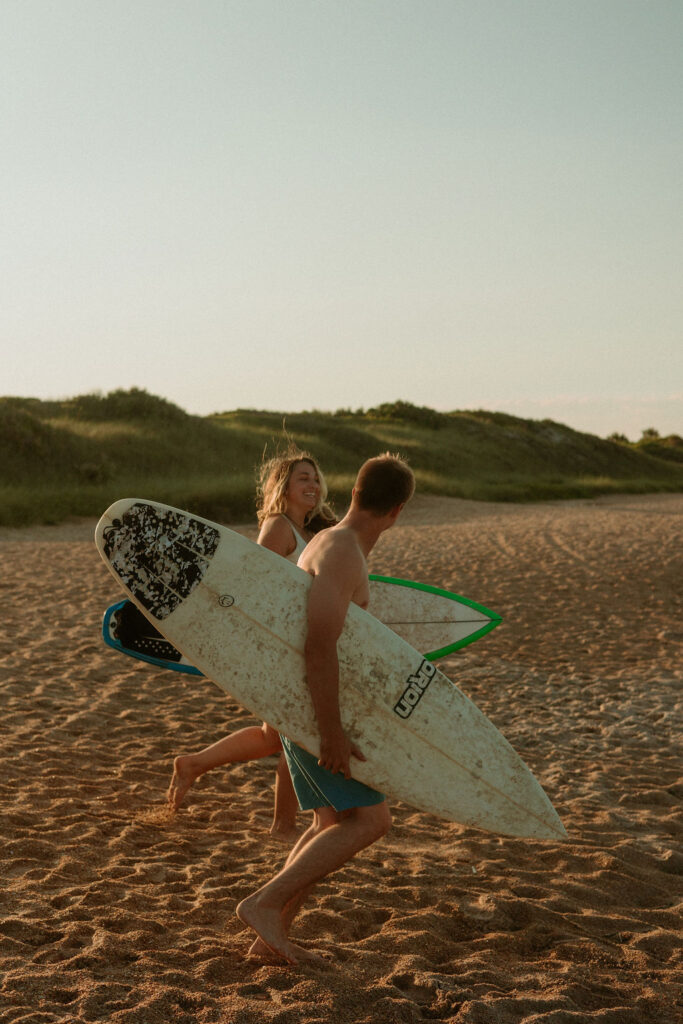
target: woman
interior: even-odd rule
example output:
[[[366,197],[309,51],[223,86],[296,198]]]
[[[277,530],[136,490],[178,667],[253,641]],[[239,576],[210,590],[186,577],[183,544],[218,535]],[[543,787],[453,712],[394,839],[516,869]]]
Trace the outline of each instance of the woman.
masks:
[[[326,503],[327,487],[315,459],[291,445],[287,452],[268,461],[261,467],[257,497],[259,506],[257,516],[260,527],[257,543],[296,563],[307,542],[314,534],[337,521]],[[231,734],[198,753],[175,757],[173,777],[168,792],[168,802],[171,810],[176,811],[195,780],[214,767],[257,759],[283,751],[278,733],[265,722],[260,726],[248,727]],[[275,782],[275,807],[271,835],[282,840],[290,840],[296,833],[296,818],[298,806],[284,755],[280,753]]]

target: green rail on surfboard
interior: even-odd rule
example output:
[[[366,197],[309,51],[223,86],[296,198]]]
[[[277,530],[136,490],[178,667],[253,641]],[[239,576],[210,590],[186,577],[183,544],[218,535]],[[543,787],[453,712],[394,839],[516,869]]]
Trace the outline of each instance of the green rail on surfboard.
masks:
[[[422,652],[427,660],[435,661],[465,647],[486,635],[501,622],[501,617],[483,605],[438,587],[400,578],[371,574],[370,580],[372,614]],[[104,642],[115,650],[156,667],[201,676],[201,672],[152,626],[132,602],[125,600],[109,606],[103,616],[102,633]]]
[[[371,593],[370,610],[373,615],[421,651],[427,660],[435,661],[467,646],[493,630],[502,620],[500,615],[477,602],[433,585],[392,577],[370,574]],[[407,600],[400,601],[396,599],[402,592]],[[411,619],[410,596],[414,597]]]

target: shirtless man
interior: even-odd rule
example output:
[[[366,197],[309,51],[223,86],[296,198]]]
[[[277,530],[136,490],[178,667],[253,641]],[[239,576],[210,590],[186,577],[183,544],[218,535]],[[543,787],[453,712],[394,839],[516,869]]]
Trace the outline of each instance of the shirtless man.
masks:
[[[320,758],[316,758],[283,736],[283,745],[301,809],[314,811],[313,823],[293,848],[282,870],[237,907],[237,916],[257,933],[249,953],[253,955],[274,952],[292,964],[305,959],[321,960],[316,954],[293,943],[288,936],[292,922],[311,888],[389,830],[392,818],[384,795],[351,778],[351,757],[364,760],[364,754],[342,728],[338,694],[339,676],[337,645],[351,601],[366,608],[369,598],[367,556],[382,533],[392,526],[414,490],[414,477],[408,465],[397,457],[387,454],[367,461],[358,473],[348,513],[339,524],[314,536],[297,563],[313,577],[308,603],[308,629],[305,647],[306,675],[320,736]]]

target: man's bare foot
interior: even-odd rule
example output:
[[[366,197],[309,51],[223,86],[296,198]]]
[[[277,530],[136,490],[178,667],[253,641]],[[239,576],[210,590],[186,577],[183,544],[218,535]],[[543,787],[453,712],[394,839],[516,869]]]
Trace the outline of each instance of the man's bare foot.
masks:
[[[265,947],[283,958],[293,965],[303,958],[299,955],[308,951],[303,951],[288,939],[283,927],[281,911],[276,908],[266,907],[259,903],[258,894],[244,899],[236,908],[236,914],[241,921],[254,930]]]
[[[201,772],[195,768],[193,755],[182,755],[175,758],[173,776],[167,794],[167,799],[169,807],[172,812],[177,811],[184,797],[196,779],[200,776]]]
[[[272,960],[281,959],[259,936],[252,944],[248,951],[247,956],[262,959]],[[312,950],[307,949],[295,943],[290,943],[296,952],[297,960],[303,962],[309,962],[323,964],[327,964],[328,960],[322,955]]]
[[[247,955],[249,957],[256,957],[269,960],[282,959],[274,953],[274,951],[258,936],[252,943],[248,950]]]

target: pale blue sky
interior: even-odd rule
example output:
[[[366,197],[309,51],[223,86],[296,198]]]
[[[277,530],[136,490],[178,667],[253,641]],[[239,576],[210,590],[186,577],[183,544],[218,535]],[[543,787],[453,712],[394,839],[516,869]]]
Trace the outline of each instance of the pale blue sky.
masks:
[[[283,410],[355,408],[401,399],[443,410],[485,408],[554,419],[603,435],[617,429],[636,439],[645,426],[683,433],[682,187],[683,3],[677,0],[97,0],[3,0],[0,4],[0,394],[56,397],[139,386],[201,414],[240,407]]]

